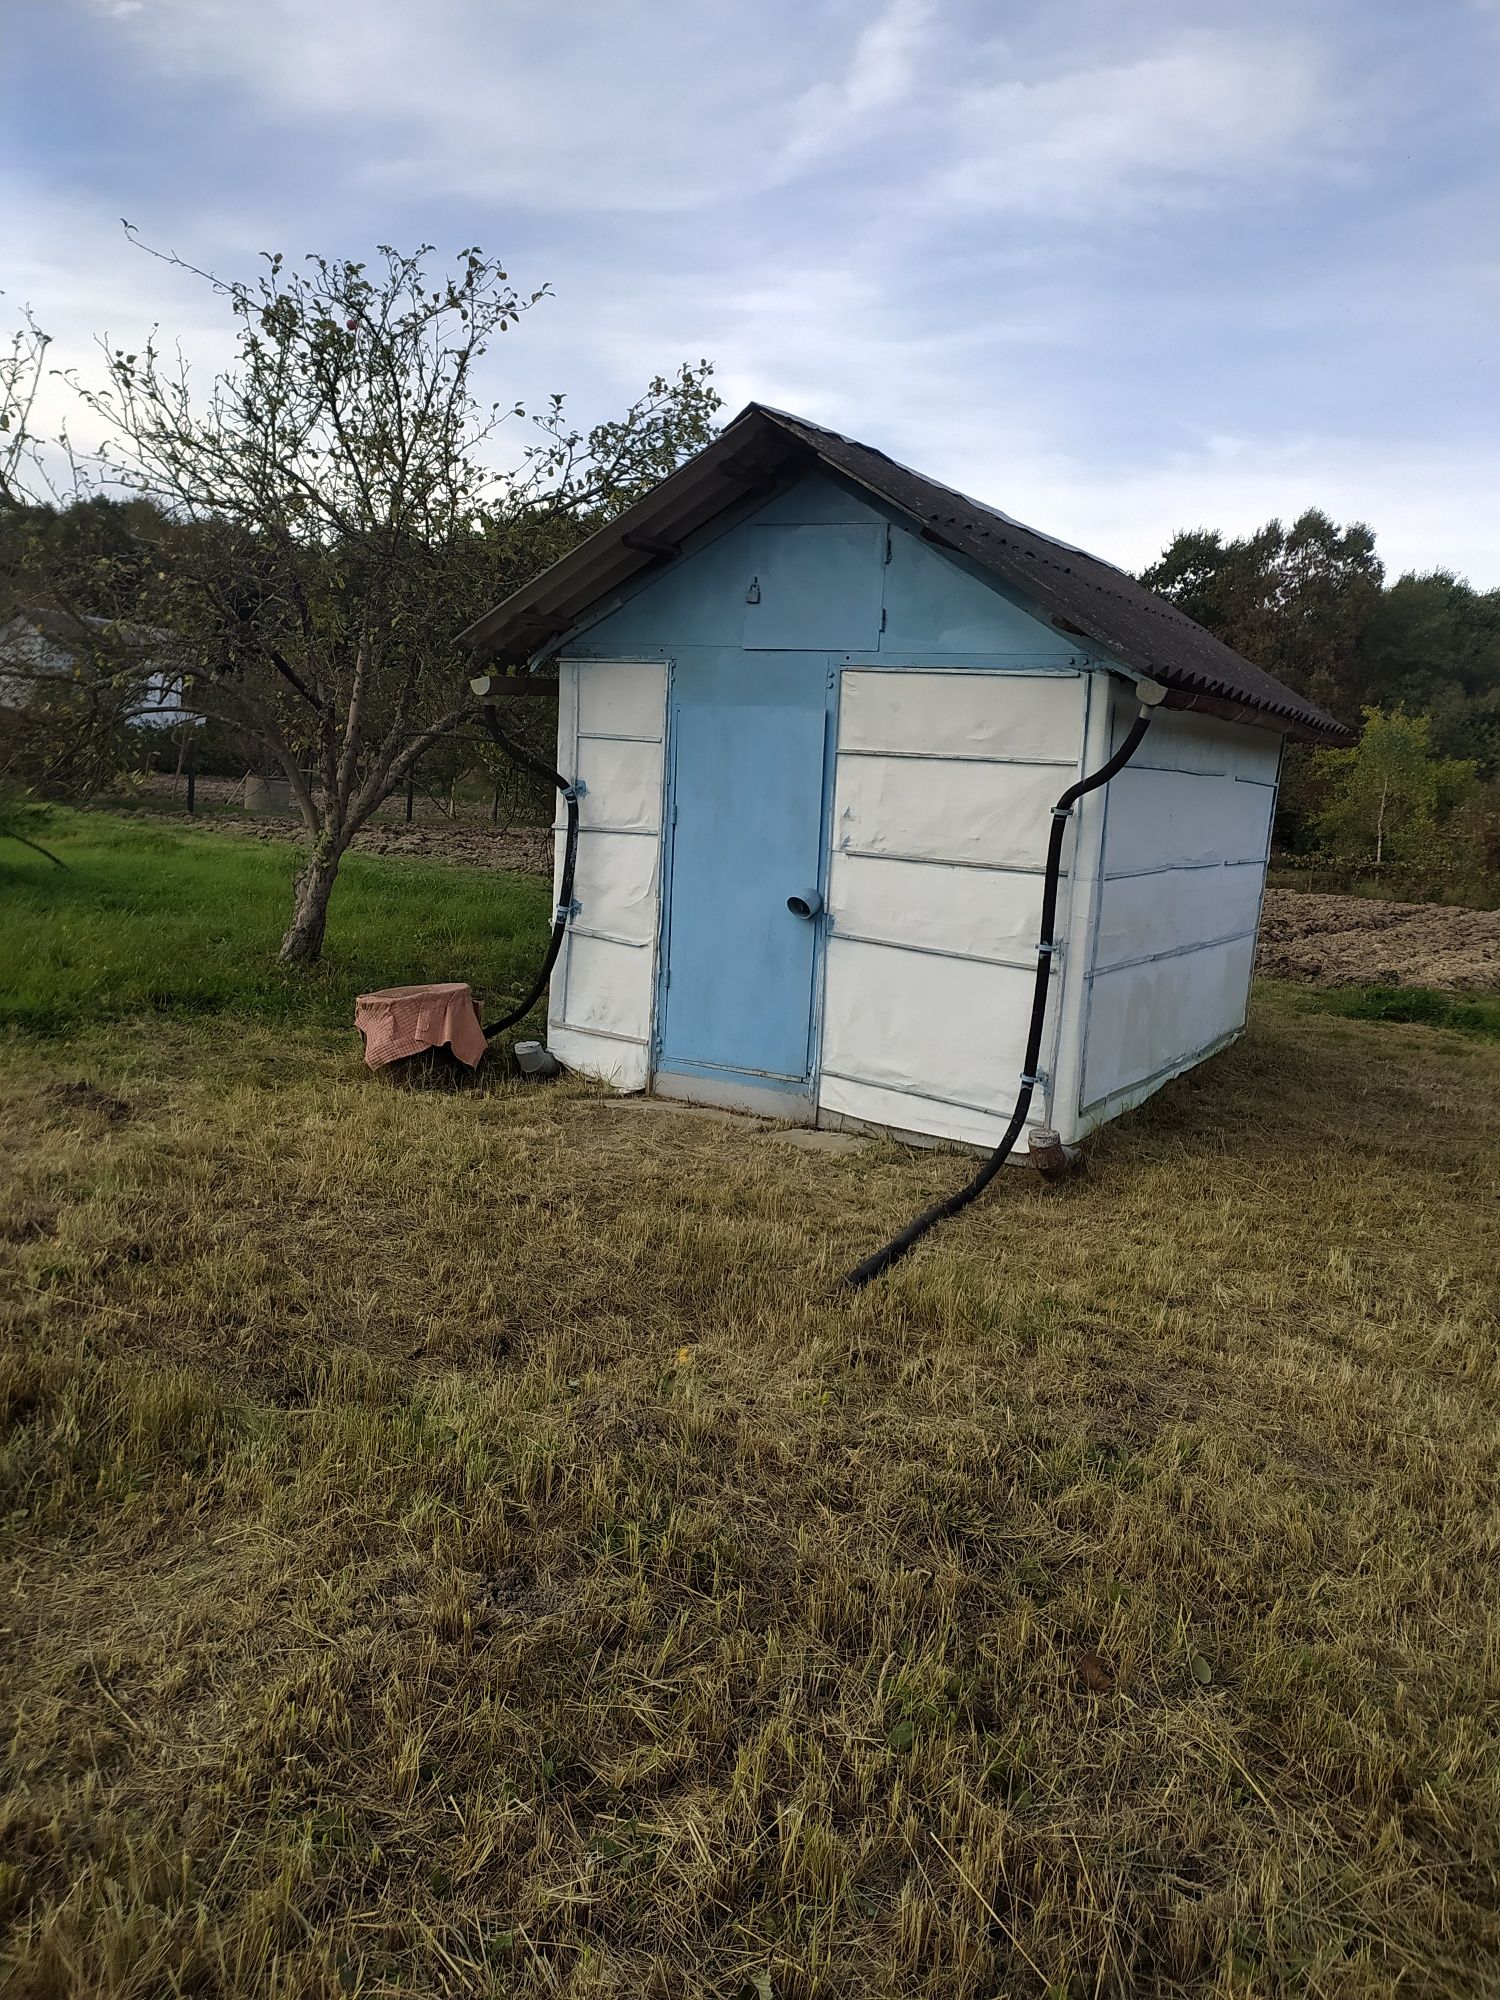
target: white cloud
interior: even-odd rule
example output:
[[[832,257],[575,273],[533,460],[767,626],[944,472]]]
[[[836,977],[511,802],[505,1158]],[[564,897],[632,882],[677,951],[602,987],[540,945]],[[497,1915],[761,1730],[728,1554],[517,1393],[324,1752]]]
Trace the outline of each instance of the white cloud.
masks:
[[[933,202],[1072,219],[1141,206],[1194,206],[1219,198],[1229,189],[1259,195],[1337,160],[1345,142],[1348,117],[1313,45],[1299,37],[1190,34],[1127,63],[1088,67],[1040,80],[1003,76],[964,88],[951,109],[954,156],[928,193]]]
[[[538,210],[673,212],[701,208],[772,179],[811,60],[819,69],[839,58],[838,24],[813,14],[801,44],[757,33],[736,0],[700,0],[688,10],[614,0],[572,0],[565,18],[551,6],[498,5],[492,0],[385,0],[253,0],[155,0],[119,29],[159,72],[247,95],[271,124],[320,123],[347,140],[350,179],[380,188],[441,190],[444,196],[523,202]],[[879,48],[866,59],[864,93],[881,86]]]
[[[153,258],[127,240],[118,220],[103,205],[56,197],[18,178],[0,175],[0,268],[6,272],[8,304],[29,303],[50,339],[45,376],[31,415],[37,435],[55,437],[64,427],[85,455],[97,448],[103,433],[63,377],[76,370],[81,380],[98,386],[101,379],[100,341],[135,349],[159,321],[166,341],[179,343],[195,373],[207,377],[229,360],[234,345],[228,315],[202,280]]]
[[[1335,154],[1343,114],[1312,42],[1269,29],[1224,34],[1158,32],[1145,54],[1111,64],[1086,55],[1067,69],[1021,62],[987,15],[956,0],[890,0],[863,18],[834,0],[810,0],[792,24],[748,16],[736,0],[698,0],[690,7],[609,0],[571,0],[564,38],[554,8],[465,0],[318,0],[153,0],[122,17],[120,0],[94,0],[116,16],[113,30],[164,74],[203,81],[254,100],[269,123],[333,125],[347,139],[350,179],[368,186],[521,202],[541,211],[695,212],[803,177],[860,148],[900,166],[909,210],[1006,210],[1073,218],[1134,203],[1195,202],[1235,184],[1279,183]]]
[[[845,74],[836,80],[818,82],[806,90],[795,105],[793,134],[780,159],[782,171],[789,171],[883,129],[883,122],[909,98],[920,72],[924,53],[938,54],[937,20],[931,0],[889,0],[889,4],[858,33]]]
[[[934,15],[928,0],[891,0],[891,4],[858,36],[847,76],[833,92],[832,109],[857,118],[885,109],[903,97],[909,85],[922,41]]]

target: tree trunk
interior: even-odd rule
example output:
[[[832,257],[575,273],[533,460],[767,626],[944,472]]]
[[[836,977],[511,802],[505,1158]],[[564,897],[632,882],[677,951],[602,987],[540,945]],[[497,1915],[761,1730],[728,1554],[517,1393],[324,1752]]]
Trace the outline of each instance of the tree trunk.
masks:
[[[329,901],[337,876],[343,850],[320,841],[296,879],[292,920],[283,937],[278,957],[281,964],[305,966],[315,964],[321,955]]]

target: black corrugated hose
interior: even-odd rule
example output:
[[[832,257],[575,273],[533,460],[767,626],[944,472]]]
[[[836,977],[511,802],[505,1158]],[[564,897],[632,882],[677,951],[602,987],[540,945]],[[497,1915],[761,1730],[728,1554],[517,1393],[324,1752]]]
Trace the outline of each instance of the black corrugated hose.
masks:
[[[540,971],[526,997],[500,1019],[484,1026],[483,1033],[489,1039],[522,1021],[546,989],[560,951],[572,905],[579,823],[578,790],[570,781],[543,760],[507,736],[500,727],[492,700],[480,703],[487,729],[499,748],[514,761],[552,782],[562,794],[568,812],[564,857],[552,932]]]
[[[1057,944],[1053,937],[1063,844],[1069,818],[1078,799],[1108,783],[1129,762],[1150,727],[1151,709],[1146,705],[1116,753],[1099,770],[1065,790],[1054,807],[1044,879],[1040,936],[1032,1009],[1019,1095],[1011,1119],[996,1149],[970,1181],[952,1195],[921,1213],[899,1234],[849,1272],[843,1282],[858,1289],[890,1269],[934,1226],[960,1212],[981,1194],[1004,1165],[1025,1123],[1036,1082],[1052,963]],[[1162,691],[1152,689],[1158,702]]]

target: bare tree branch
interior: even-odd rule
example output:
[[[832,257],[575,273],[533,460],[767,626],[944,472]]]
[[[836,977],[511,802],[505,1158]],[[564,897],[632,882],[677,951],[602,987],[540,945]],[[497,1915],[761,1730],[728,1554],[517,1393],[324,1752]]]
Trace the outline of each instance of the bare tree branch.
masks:
[[[474,381],[487,350],[548,296],[516,287],[499,262],[470,247],[436,270],[430,245],[406,253],[381,245],[370,263],[313,256],[293,270],[275,253],[252,280],[225,279],[174,253],[140,245],[153,257],[210,285],[236,325],[234,364],[206,382],[154,331],[134,349],[101,340],[102,378],[72,385],[106,438],[95,480],[152,502],[162,526],[138,590],[134,615],[167,638],[171,677],[194,712],[227,718],[286,773],[309,836],[309,854],[281,955],[289,961],[316,958],[338,861],[355,830],[463,719],[463,670],[452,636],[499,597],[565,551],[602,513],[624,504],[709,437],[717,404],[705,363],[656,380],[622,418],[584,434],[569,425],[555,397],[517,471],[491,459],[496,434],[525,413],[518,402],[479,402]]]

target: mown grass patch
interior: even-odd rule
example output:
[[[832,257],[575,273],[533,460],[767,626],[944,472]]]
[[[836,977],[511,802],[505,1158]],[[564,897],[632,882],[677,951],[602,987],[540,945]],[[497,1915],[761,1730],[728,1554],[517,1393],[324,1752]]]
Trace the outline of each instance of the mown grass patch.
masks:
[[[389,1092],[363,1075],[348,1016],[360,986],[533,962],[545,929],[545,884],[357,856],[335,902],[330,970],[308,982],[270,970],[293,856],[91,817],[56,830],[79,879],[38,890],[27,865],[0,887],[30,965],[4,967],[19,1026],[0,1037],[0,1743],[0,1988],[40,2000],[394,2000],[397,1995],[786,2000],[1478,1995],[1500,1985],[1500,1365],[1494,1291],[1500,1053],[1482,1037],[1310,1012],[1305,990],[1260,990],[1248,1039],[1096,1137],[1087,1174],[1051,1188],[1019,1168],[868,1293],[843,1293],[837,1275],[968,1170],[958,1157],[875,1143],[848,1157],[793,1151],[753,1124],[633,1109],[589,1088],[486,1077],[465,1093]]]
[[[274,956],[289,916],[298,849],[145,824],[100,813],[57,812],[43,836],[66,870],[12,843],[0,843],[0,915],[6,942],[0,958],[0,1022],[42,1033],[70,1032],[92,1021],[148,1014],[163,1018],[238,1012],[279,1021],[349,1022],[358,991],[430,979],[467,979],[482,996],[521,990],[545,945],[549,886],[538,878],[355,854],[346,858],[332,902],[324,963],[311,974],[281,971]]]
[[[847,1158],[796,1152],[747,1125],[632,1111],[572,1084],[430,1097],[375,1088],[340,1041],[271,1024],[123,1023],[4,1045],[0,1506],[9,1579],[0,1655],[7,1713],[0,1960],[20,1993],[75,1996],[840,1996],[1379,1996],[1482,1993],[1500,1980],[1500,1625],[1495,1592],[1500,1445],[1493,1255],[1500,1058],[1485,1042],[1314,1016],[1263,993],[1248,1040],[1099,1137],[1086,1176],[1051,1189],[1019,1170],[869,1293],[843,1295],[835,1275],[964,1170],[957,1158],[878,1144]]]

